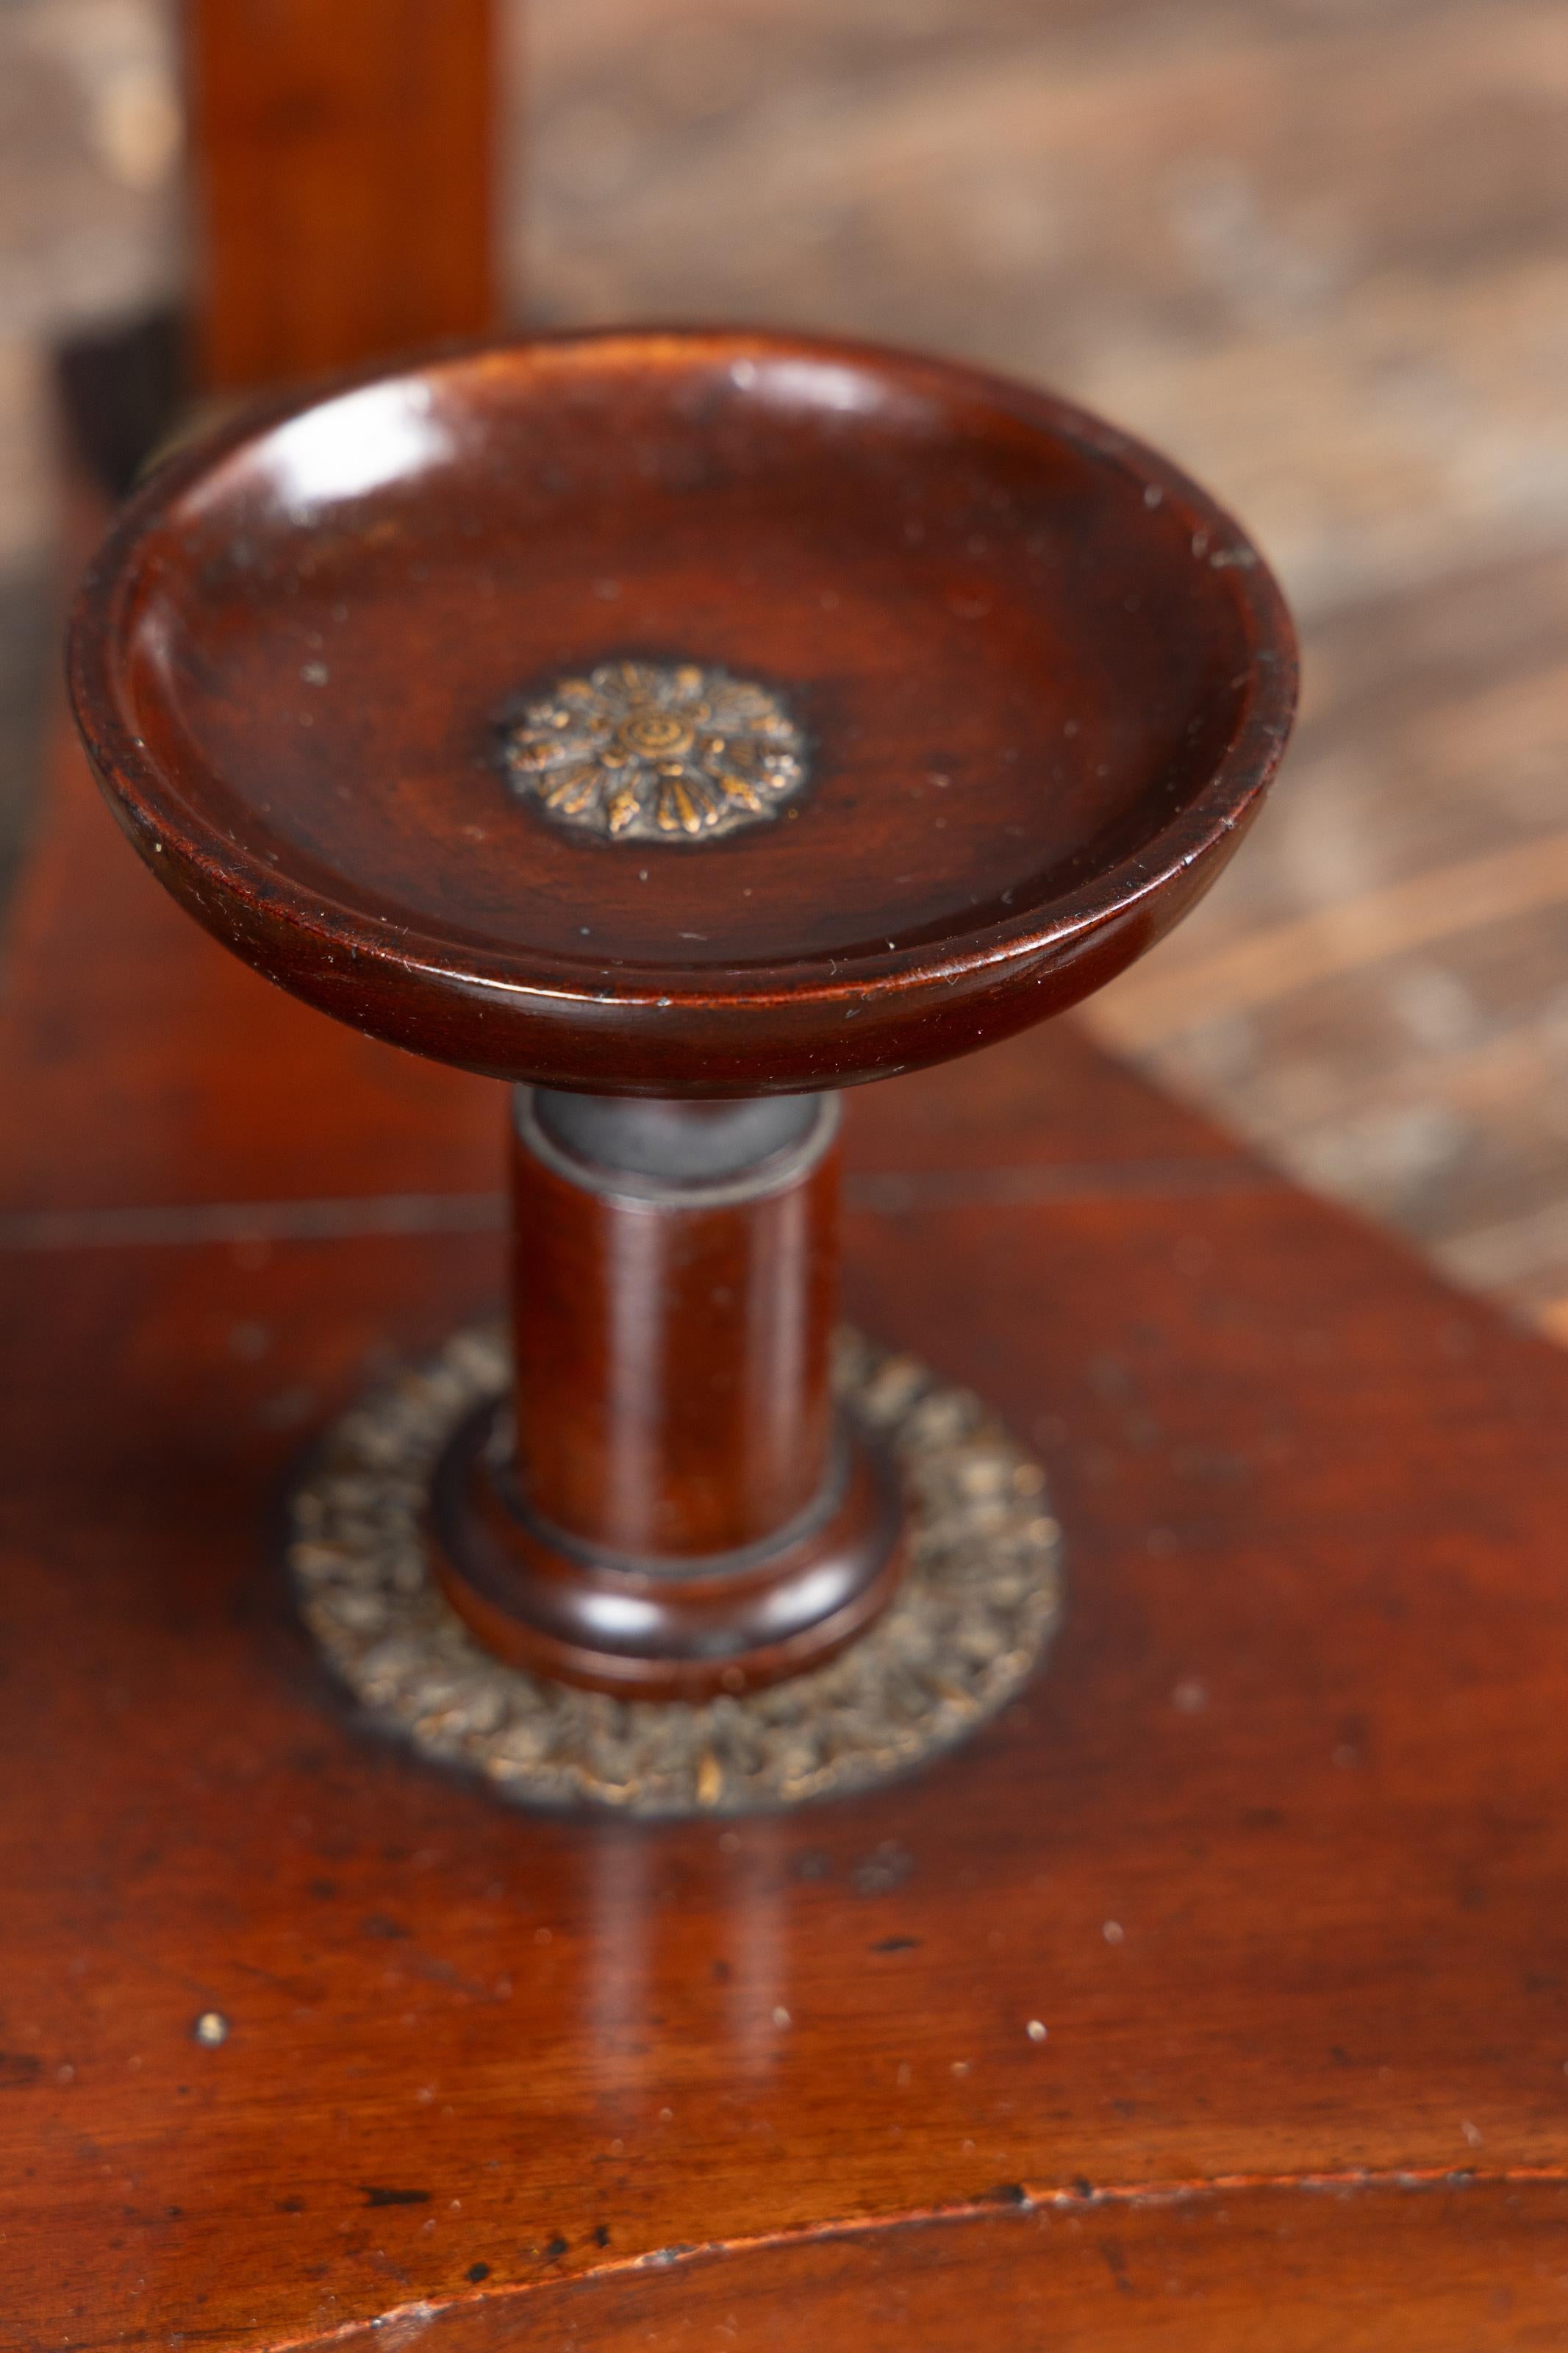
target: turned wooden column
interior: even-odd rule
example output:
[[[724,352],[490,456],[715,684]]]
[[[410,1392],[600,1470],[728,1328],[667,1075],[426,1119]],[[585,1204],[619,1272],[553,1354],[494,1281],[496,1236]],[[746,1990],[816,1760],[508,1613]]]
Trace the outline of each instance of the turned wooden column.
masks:
[[[640,1102],[519,1089],[513,1118],[513,1300],[519,1487],[535,1512],[572,1540],[636,1556],[727,1554],[771,1539],[818,1504],[830,1475],[833,1429],[829,1357],[838,1281],[838,1099],[828,1095],[719,1103]]]
[[[1099,987],[1173,923],[1230,856],[1279,758],[1293,695],[1289,625],[1268,574],[1230,518],[1156,455],[1048,396],[913,355],[762,332],[565,336],[447,354],[236,424],[174,459],[139,495],[85,587],[73,640],[73,692],[85,739],[115,812],[151,867],[229,946],[282,985],[372,1035],[509,1083],[512,1108],[514,1391],[456,1428],[432,1475],[423,1525],[429,1563],[468,1625],[504,1661],[630,1698],[738,1694],[828,1660],[893,1594],[909,1552],[902,1487],[879,1441],[834,1405],[838,1092],[1005,1038]]]
[[[622,1100],[519,1088],[513,1103],[513,1400],[476,1416],[447,1454],[432,1504],[439,1573],[450,1599],[486,1643],[513,1662],[631,1696],[694,1696],[753,1687],[825,1660],[864,1627],[894,1589],[900,1564],[901,1502],[882,1454],[834,1411],[829,1376],[838,1272],[838,1101],[831,1094],[709,1103]]]

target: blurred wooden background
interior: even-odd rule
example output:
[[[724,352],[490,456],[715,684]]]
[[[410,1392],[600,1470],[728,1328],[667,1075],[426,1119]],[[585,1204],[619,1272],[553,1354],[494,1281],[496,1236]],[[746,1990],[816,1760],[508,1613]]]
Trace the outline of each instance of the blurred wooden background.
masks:
[[[1163,443],[1236,505],[1277,559],[1305,626],[1307,714],[1281,789],[1247,853],[1197,918],[1086,1016],[1101,1037],[1259,1143],[1299,1176],[1400,1228],[1450,1271],[1568,1338],[1568,14],[1558,0],[552,0],[514,9],[506,69],[514,162],[501,180],[516,313],[552,325],[631,316],[766,317],[929,344],[1055,383]],[[25,800],[48,632],[47,348],[63,331],[163,300],[183,282],[179,101],[169,15],[157,0],[0,0],[0,792]]]

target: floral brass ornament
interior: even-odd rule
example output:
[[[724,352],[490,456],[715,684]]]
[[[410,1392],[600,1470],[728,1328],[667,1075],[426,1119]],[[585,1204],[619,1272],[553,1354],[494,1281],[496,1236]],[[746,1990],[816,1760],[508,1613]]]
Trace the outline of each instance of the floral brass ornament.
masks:
[[[394,1377],[343,1415],[290,1499],[289,1558],[305,1617],[326,1657],[374,1723],[406,1738],[427,1757],[476,1771],[500,1794],[525,1806],[600,1806],[647,1817],[739,1813],[874,1788],[958,1745],[1017,1697],[1050,1644],[1064,1604],[1060,1529],[1050,1511],[1044,1472],[970,1394],[939,1380],[923,1364],[842,1332],[835,1353],[837,1402],[890,1451],[909,1499],[909,1571],[888,1609],[826,1665],[759,1691],[698,1703],[625,1701],[537,1678],[485,1653],[447,1603],[429,1568],[424,1504],[444,1447],[475,1407],[508,1391],[511,1368],[499,1331],[459,1332],[437,1356]]]
[[[530,702],[506,733],[503,757],[515,791],[537,799],[552,817],[609,840],[678,843],[709,840],[771,818],[805,786],[808,772],[805,735],[776,692],[717,668],[617,659],[601,664],[585,676],[566,677]]]

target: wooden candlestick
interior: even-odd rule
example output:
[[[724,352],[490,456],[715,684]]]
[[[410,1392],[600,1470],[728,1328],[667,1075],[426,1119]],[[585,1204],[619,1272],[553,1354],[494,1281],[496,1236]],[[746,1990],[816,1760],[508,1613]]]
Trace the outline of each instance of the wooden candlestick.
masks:
[[[458,353],[237,425],[167,466],[137,499],[83,590],[71,664],[78,718],[111,805],[152,868],[227,944],[281,984],[363,1030],[516,1085],[516,1396],[474,1412],[444,1451],[428,1501],[436,1569],[469,1627],[502,1659],[626,1695],[692,1698],[743,1691],[827,1659],[887,1602],[904,1556],[904,1498],[876,1441],[828,1399],[837,1266],[835,1089],[963,1053],[1066,1007],[1117,973],[1180,916],[1230,856],[1278,762],[1292,709],[1290,626],[1270,577],[1234,522],[1155,455],[1065,404],[965,369],[850,344],[732,332],[586,336]]]

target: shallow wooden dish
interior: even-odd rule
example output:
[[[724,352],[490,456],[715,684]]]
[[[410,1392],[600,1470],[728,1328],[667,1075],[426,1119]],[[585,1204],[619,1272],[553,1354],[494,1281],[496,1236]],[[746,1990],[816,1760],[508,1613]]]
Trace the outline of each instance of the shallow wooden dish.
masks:
[[[1279,757],[1294,689],[1290,627],[1269,575],[1233,522],[1156,455],[1064,404],[962,368],[851,344],[727,332],[593,335],[460,354],[237,426],[166,465],[135,501],[89,580],[74,643],[73,688],[94,762],[132,839],[200,918],[273,979],[380,1036],[490,1075],[626,1092],[752,1092],[847,1082],[926,1063],[1023,1027],[1100,985],[1170,926],[1225,862]],[[811,785],[772,825],[637,856],[563,828],[506,787],[500,730],[531,687],[618,655],[718,665],[780,690],[810,743]]]

